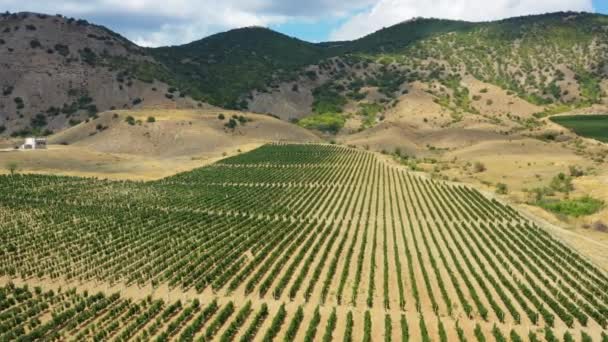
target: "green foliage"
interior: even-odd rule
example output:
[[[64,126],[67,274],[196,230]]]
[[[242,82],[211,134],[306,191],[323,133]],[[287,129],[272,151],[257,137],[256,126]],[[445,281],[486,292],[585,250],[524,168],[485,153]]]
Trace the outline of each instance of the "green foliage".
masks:
[[[56,44],[54,47],[55,51],[56,51],[61,55],[65,57],[66,57],[69,55],[70,51],[68,46],[66,45],[60,44]]]
[[[506,184],[502,183],[497,183],[496,188],[496,192],[497,194],[501,194],[503,195],[508,193],[508,188]]]
[[[134,117],[129,115],[125,118],[125,122],[126,122],[130,125],[135,125],[136,122]]]
[[[157,121],[156,120],[155,117],[149,116],[146,121],[149,123],[153,123]]]
[[[16,97],[15,96],[14,101],[16,105],[16,107],[19,111],[19,109],[23,109],[25,106],[23,99],[20,97]]]
[[[35,129],[39,129],[44,127],[47,125],[47,121],[46,116],[42,113],[38,113],[32,118],[31,119],[30,123],[33,128]]]
[[[276,336],[279,332],[283,324],[287,314],[285,308],[284,303],[279,309],[266,333],[263,339],[264,342],[271,342]]]
[[[346,98],[345,98],[330,84],[326,84],[316,88],[313,91],[314,100],[313,105],[313,112],[317,114],[332,113],[340,113],[343,111],[343,107],[347,102]]]
[[[572,183],[572,177],[568,176],[563,173],[560,173],[554,177],[551,181],[550,185],[549,185],[551,189],[558,192],[562,192],[566,193],[571,191],[575,188],[574,187]]]
[[[192,43],[176,47],[166,47],[148,50],[157,58],[167,66],[175,76],[175,82],[180,88],[191,94],[193,98],[226,108],[240,108],[240,96],[254,89],[265,89],[277,73],[279,78],[293,77],[302,66],[315,63],[326,55],[324,49],[317,45],[301,41],[264,28],[255,28],[238,29],[214,35]]]
[[[98,62],[98,58],[97,54],[88,47],[86,47],[82,50],[78,50],[82,61],[87,64],[91,66],[96,66],[97,62]]]
[[[300,120],[298,123],[301,127],[318,130],[334,134],[338,132],[344,125],[346,120],[342,114],[336,113],[331,113],[327,113],[319,114],[312,115]]]
[[[547,210],[557,213],[575,217],[586,216],[596,213],[604,207],[604,202],[585,195],[584,197],[574,199],[558,200],[542,200],[537,204]]]
[[[483,81],[495,84],[537,105],[561,104],[561,90],[556,82],[564,79],[563,73],[555,67],[556,61],[575,71],[583,99],[569,105],[587,105],[598,102],[602,95],[599,86],[601,78],[601,53],[592,53],[590,47],[594,41],[604,42],[608,39],[604,30],[598,29],[605,25],[605,17],[591,14],[554,13],[542,15],[522,17],[493,22],[475,23],[459,21],[431,19],[417,19],[398,24],[353,41],[314,44],[298,40],[264,28],[242,28],[218,34],[181,46],[147,49],[160,63],[135,61],[105,62],[108,58],[80,50],[82,60],[90,65],[109,64],[147,83],[155,79],[168,83],[197,100],[228,108],[239,109],[247,107],[247,95],[255,90],[265,92],[275,88],[282,82],[296,82],[300,77],[319,82],[319,73],[306,67],[310,65],[327,66],[337,61],[329,58],[339,57],[339,62],[365,69],[368,63],[373,62],[381,66],[380,70],[369,74],[366,84],[378,87],[381,93],[392,99],[404,82],[418,80],[450,80],[463,65],[465,72]],[[326,94],[329,99],[319,97],[316,113],[341,112],[336,107],[337,94]],[[455,107],[472,112],[467,88],[457,87],[454,98]],[[364,96],[356,86],[347,92],[349,97],[360,101]],[[331,82],[344,76],[345,70],[331,70]],[[445,60],[447,64],[427,63],[429,59]],[[544,70],[549,74],[535,75],[535,70]],[[300,91],[297,82],[292,90]],[[395,66],[406,67],[394,71]]]
[[[370,311],[365,311],[364,320],[364,324],[363,341],[366,342],[371,342],[372,340],[372,324]]]
[[[581,94],[590,104],[594,103],[598,103],[600,101],[601,93],[600,83],[601,79],[597,76],[588,71],[579,71],[576,75],[576,80],[578,81],[581,93]]]
[[[362,128],[368,128],[373,126],[376,122],[377,114],[382,111],[383,107],[376,103],[363,103],[359,105],[359,109],[358,114],[363,117]]]
[[[238,125],[238,121],[233,118],[230,118],[228,122],[225,125],[226,128],[234,130]]]

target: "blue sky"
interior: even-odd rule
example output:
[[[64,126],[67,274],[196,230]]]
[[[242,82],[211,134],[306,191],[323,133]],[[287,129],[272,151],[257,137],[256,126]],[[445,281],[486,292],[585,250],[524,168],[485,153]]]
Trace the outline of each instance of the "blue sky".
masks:
[[[606,0],[594,0],[594,6],[598,13],[608,14],[608,1]]]
[[[295,37],[312,42],[355,39],[385,27],[416,17],[430,17],[480,21],[494,20],[515,16],[568,10],[577,11],[593,11],[608,14],[608,0],[436,0],[224,0],[181,0],[177,1],[155,0],[0,0],[0,10],[41,12],[51,14],[59,13],[68,16],[87,19],[92,22],[106,26],[143,46],[156,46],[182,44],[216,33],[244,26],[265,26]]]

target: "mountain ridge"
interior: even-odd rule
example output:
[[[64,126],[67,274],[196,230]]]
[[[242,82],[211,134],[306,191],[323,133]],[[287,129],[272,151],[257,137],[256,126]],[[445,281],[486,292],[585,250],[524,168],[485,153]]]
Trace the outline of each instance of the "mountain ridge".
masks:
[[[3,14],[0,18],[0,48],[8,52],[0,56],[3,94],[0,98],[0,129],[5,135],[44,134],[46,129],[55,131],[94,116],[99,111],[155,106],[192,108],[211,105],[270,114],[294,121],[316,114],[354,113],[344,108],[370,104],[386,110],[397,104],[400,96],[414,80],[445,88],[433,95],[440,104],[463,113],[475,113],[473,96],[461,82],[469,74],[481,81],[496,85],[550,112],[601,103],[605,97],[608,68],[602,60],[607,55],[608,35],[608,16],[581,12],[557,12],[546,14],[525,16],[487,22],[472,22],[427,18],[416,18],[380,30],[352,41],[311,43],[262,27],[239,28],[213,35],[184,45],[144,49],[102,26],[71,18],[32,13]],[[68,31],[79,37],[67,40],[74,46],[66,53],[60,41]],[[360,92],[363,88],[381,94],[372,99]],[[563,63],[547,61],[548,50]],[[41,29],[28,29],[31,20],[37,22]],[[39,70],[45,71],[49,76],[41,82]],[[24,74],[23,81],[17,80],[17,74]]]

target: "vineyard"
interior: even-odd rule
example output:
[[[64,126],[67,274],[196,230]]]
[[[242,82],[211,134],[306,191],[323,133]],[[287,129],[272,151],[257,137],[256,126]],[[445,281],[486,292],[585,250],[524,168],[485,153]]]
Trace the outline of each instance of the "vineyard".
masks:
[[[373,153],[334,145],[271,144],[193,171],[152,182],[110,181],[69,177],[37,175],[0,175],[0,341],[66,340],[261,341],[608,341],[608,275],[507,205],[466,186],[430,180],[378,159]],[[81,284],[93,284],[103,291],[90,291]]]

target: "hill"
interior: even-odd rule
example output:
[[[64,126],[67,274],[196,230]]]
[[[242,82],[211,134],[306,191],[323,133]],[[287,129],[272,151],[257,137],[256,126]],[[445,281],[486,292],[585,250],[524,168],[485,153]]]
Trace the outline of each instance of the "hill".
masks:
[[[49,149],[29,151],[0,151],[3,171],[6,164],[14,163],[18,166],[19,172],[84,176],[115,179],[157,179],[206,165],[216,160],[250,150],[270,141],[299,142],[318,142],[320,138],[305,129],[269,116],[234,111],[200,110],[139,109],[104,112],[79,124],[48,137]]]
[[[42,133],[45,129],[59,130],[98,111],[155,106],[179,108],[212,105],[275,115],[283,119],[297,121],[317,113],[301,125],[330,133],[347,133],[377,125],[416,81],[422,83],[435,102],[450,112],[455,121],[480,114],[490,120],[496,120],[498,115],[519,115],[508,107],[510,102],[524,101],[537,107],[537,117],[606,102],[608,67],[605,62],[608,48],[608,16],[585,13],[555,13],[478,23],[433,19],[413,19],[381,30],[356,40],[343,42],[309,43],[260,27],[241,28],[218,34],[185,45],[147,49],[139,47],[107,29],[78,20],[30,13],[4,14],[0,21],[0,41],[9,53],[1,55],[3,95],[0,99],[1,124],[6,134]],[[511,98],[497,110],[493,104],[502,100],[485,91],[492,86],[500,87]],[[474,93],[471,83],[476,81],[488,84]],[[536,124],[533,118],[519,123],[520,129]]]
[[[114,109],[125,109],[153,106],[172,108],[181,107],[195,108],[199,103],[187,97],[183,97],[164,82],[168,77],[169,72],[142,48],[106,28],[71,18],[31,13],[5,14],[0,15],[0,111],[0,133],[16,135],[47,135],[96,116],[98,112]]]

